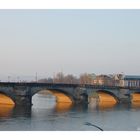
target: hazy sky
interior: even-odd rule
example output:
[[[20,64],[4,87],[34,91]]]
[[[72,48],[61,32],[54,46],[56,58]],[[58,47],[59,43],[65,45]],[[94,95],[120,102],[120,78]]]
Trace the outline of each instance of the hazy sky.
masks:
[[[34,76],[37,71],[38,75],[47,76],[51,76],[55,73],[62,71],[67,74],[67,73],[71,73],[77,75],[84,72],[100,74],[101,73],[109,74],[112,73],[119,73],[123,72],[127,74],[140,74],[140,10],[0,10],[0,75],[21,75],[19,76],[27,75]]]

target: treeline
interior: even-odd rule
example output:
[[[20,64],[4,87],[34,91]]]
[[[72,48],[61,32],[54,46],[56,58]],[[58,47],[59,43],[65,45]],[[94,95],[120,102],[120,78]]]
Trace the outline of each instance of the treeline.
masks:
[[[105,75],[101,74],[101,75],[90,74],[86,73],[81,74],[79,77],[77,77],[71,74],[65,75],[64,73],[60,72],[58,73],[52,77],[41,79],[36,82],[45,83],[58,83],[73,84],[84,84],[99,85],[104,85],[117,86],[121,85],[121,80],[123,79],[124,75],[122,74]]]
[[[74,84],[93,84],[93,80],[94,81],[96,76],[94,75],[96,74],[92,74],[84,73],[82,74],[78,77],[75,76],[71,74],[65,75],[64,73],[60,72],[56,74],[53,78],[51,77],[38,80],[38,82],[43,83],[59,83]]]

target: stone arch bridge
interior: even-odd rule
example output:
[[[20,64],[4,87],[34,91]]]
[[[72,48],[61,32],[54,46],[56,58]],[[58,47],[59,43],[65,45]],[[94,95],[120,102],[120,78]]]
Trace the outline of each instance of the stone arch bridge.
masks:
[[[136,93],[134,92],[140,93],[140,88],[130,87],[126,87],[110,86],[92,85],[71,84],[67,84],[43,83],[18,83],[0,82],[0,93],[5,95],[9,97],[14,101],[15,105],[27,105],[31,106],[32,104],[32,96],[39,92],[39,91],[46,90],[54,91],[58,91],[69,97],[72,101],[74,103],[88,103],[88,97],[93,95],[98,92],[104,92],[111,95],[112,96],[119,102],[130,102],[131,100],[131,93]]]

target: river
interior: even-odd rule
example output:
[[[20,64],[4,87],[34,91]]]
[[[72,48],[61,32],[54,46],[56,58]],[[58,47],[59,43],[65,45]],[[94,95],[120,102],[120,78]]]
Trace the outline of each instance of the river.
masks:
[[[111,102],[98,103],[97,101],[90,102],[88,105],[78,105],[74,106],[70,103],[56,103],[56,99],[53,95],[48,95],[36,94],[34,98],[33,99],[33,105],[31,108],[23,107],[16,107],[8,105],[0,105],[0,131],[102,131],[100,130],[109,131],[139,131],[140,129],[140,103],[138,102],[137,102],[133,104],[111,104]]]

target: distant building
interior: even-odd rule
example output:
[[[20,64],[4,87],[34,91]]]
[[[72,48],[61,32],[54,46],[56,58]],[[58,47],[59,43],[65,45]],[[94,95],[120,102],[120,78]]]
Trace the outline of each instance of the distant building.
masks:
[[[124,86],[135,87],[140,87],[140,76],[134,75],[128,75],[124,76],[125,77],[121,80],[120,81],[120,86]]]
[[[124,78],[124,74],[115,74],[113,77],[115,82],[115,86],[122,86],[122,83],[124,82],[122,82]]]
[[[112,77],[105,75],[100,75],[96,76],[96,79],[94,79],[94,84],[97,85],[106,85],[111,86],[115,85],[114,80]]]

